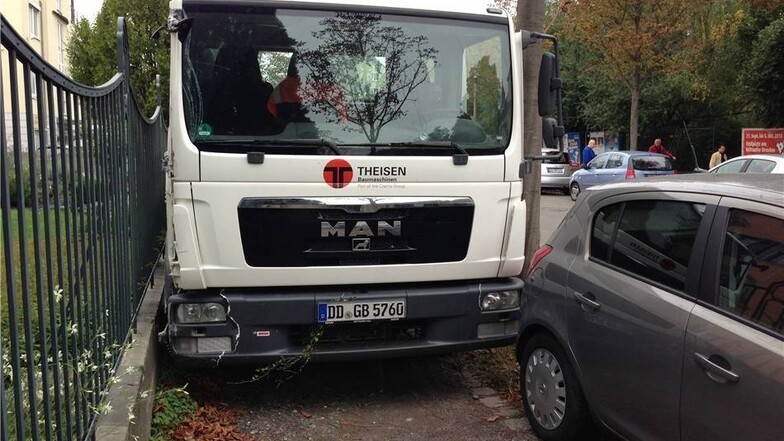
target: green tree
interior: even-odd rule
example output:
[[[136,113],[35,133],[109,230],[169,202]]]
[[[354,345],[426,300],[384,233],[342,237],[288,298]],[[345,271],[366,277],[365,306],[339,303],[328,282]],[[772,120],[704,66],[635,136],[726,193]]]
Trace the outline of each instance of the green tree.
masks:
[[[753,42],[742,81],[750,95],[752,106],[762,124],[771,127],[784,127],[784,14],[759,32],[757,39]]]
[[[629,93],[629,143],[632,150],[637,150],[640,115],[640,107],[642,92],[647,83],[658,76],[676,73],[689,68],[689,63],[681,57],[694,6],[701,2],[684,2],[680,0],[637,0],[622,2],[611,0],[590,0],[572,3],[566,16],[565,33],[574,40],[579,41],[592,54],[595,60],[593,73],[605,76],[612,83],[625,85]]]
[[[149,115],[155,110],[157,94],[155,80],[156,75],[161,74],[162,96],[165,104],[168,100],[169,58],[168,50],[162,40],[151,40],[150,36],[161,24],[165,23],[168,13],[168,2],[164,0],[106,0],[92,25],[85,18],[77,22],[67,48],[68,59],[72,74],[75,80],[86,85],[95,86],[105,83],[117,72],[116,37],[118,16],[126,16],[131,63],[131,84],[142,111]]]

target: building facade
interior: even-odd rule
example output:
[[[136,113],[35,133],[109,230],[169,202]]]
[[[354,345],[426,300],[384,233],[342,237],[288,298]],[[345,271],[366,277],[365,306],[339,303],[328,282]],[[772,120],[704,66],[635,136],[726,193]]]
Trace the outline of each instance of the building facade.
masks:
[[[65,74],[70,75],[67,63],[66,47],[74,19],[73,0],[1,0],[0,5],[0,13],[37,53],[51,65]],[[27,150],[28,144],[26,137],[27,120],[28,120],[24,97],[24,73],[21,64],[11,66],[7,50],[3,47],[0,51],[0,64],[2,68],[3,92],[3,123],[5,124],[7,143],[10,149],[13,132],[11,121],[12,111],[11,100],[12,94],[16,93],[19,98],[19,108],[21,127],[21,144],[23,150]],[[36,130],[37,139],[38,116],[35,111],[39,94],[35,86],[34,74],[30,80],[33,108],[33,124]],[[16,69],[19,83],[19,90],[10,90],[10,72],[12,68]]]

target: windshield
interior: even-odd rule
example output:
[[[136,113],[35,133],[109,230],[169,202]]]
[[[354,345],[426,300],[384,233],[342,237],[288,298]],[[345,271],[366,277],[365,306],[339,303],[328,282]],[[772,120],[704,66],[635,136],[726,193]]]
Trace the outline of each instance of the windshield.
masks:
[[[511,72],[508,28],[501,24],[445,19],[350,12],[312,11],[251,6],[217,7],[198,4],[187,11],[194,20],[183,46],[183,83],[185,118],[189,136],[200,149],[215,151],[241,151],[246,141],[255,151],[268,149],[275,153],[317,153],[318,149],[303,149],[266,140],[319,140],[339,148],[342,154],[452,154],[451,150],[432,148],[437,143],[455,143],[472,154],[499,154],[508,146],[511,127]],[[329,154],[332,149],[319,149]]]

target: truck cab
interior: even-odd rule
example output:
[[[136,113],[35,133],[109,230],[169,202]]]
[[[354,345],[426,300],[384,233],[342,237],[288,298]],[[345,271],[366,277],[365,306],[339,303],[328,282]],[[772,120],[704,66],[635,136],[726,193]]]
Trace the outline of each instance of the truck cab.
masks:
[[[170,119],[167,164],[167,263],[171,283],[165,295],[167,327],[161,335],[177,359],[198,364],[260,363],[307,353],[308,359],[337,360],[443,353],[514,344],[518,327],[526,207],[522,199],[522,46],[507,12],[472,2],[402,0],[392,3],[376,0],[362,2],[173,0],[170,5],[171,56]]]

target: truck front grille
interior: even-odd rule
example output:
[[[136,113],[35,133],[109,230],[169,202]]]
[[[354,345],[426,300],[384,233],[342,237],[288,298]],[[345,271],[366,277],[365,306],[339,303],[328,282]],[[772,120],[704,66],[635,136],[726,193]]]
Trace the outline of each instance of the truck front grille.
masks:
[[[238,208],[239,224],[244,256],[247,264],[253,267],[359,266],[370,265],[413,264],[460,261],[466,257],[470,239],[474,212],[473,203],[450,206],[398,206],[378,209],[367,213],[334,206],[288,206],[284,204],[264,205],[251,198],[249,202],[242,202]]]

